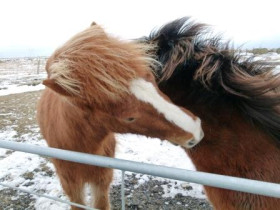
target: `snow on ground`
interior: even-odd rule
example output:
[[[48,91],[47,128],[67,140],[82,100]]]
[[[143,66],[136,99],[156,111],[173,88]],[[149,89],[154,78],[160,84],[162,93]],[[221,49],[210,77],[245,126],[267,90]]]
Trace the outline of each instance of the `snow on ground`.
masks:
[[[48,173],[53,174],[54,168],[52,164],[45,158],[35,155],[27,153],[19,152],[13,152],[5,157],[5,155],[9,150],[4,149],[0,149],[0,156],[2,157],[0,160],[1,169],[0,172],[0,180],[5,184],[18,187],[26,190],[49,195],[49,196],[58,197],[67,201],[67,197],[63,194],[58,178],[55,176],[50,176],[45,174]],[[68,208],[68,205],[55,202],[45,198],[33,197],[37,199],[35,203],[35,209],[51,209],[48,207],[52,206],[51,210],[52,209],[56,210],[60,209],[62,210]],[[21,136],[24,142],[41,146],[47,146],[45,142],[41,140],[39,133],[31,133]],[[11,128],[6,128],[6,131],[2,132],[0,138],[6,140],[15,141],[18,139],[14,137],[18,134]],[[38,170],[38,168],[43,168],[47,170]],[[0,186],[1,191],[4,187]],[[32,183],[29,182],[32,178]]]
[[[45,158],[31,154],[19,152],[14,152],[6,157],[4,157],[8,150],[4,149],[0,149],[0,156],[5,158],[0,159],[1,170],[0,171],[0,179],[3,183],[22,188],[26,190],[32,191],[67,200],[67,198],[63,193],[58,178],[54,175],[50,176],[46,176],[47,171],[38,170],[39,166],[45,165],[43,166],[50,171],[54,171],[53,165]],[[186,169],[194,170],[194,167],[184,151],[178,146],[174,146],[168,142],[137,135],[129,134],[123,135],[117,134],[117,143],[116,158],[167,166]],[[199,198],[205,198],[200,185],[176,181],[179,186],[175,188],[175,180],[169,180],[172,187],[168,189],[167,184],[162,186],[166,193],[162,196],[173,197],[179,193]],[[51,209],[56,210],[61,209],[68,209],[68,205],[52,201],[44,197],[38,198],[36,196],[35,209]],[[26,135],[21,136],[21,138],[25,143],[34,144],[42,146],[46,146],[46,144],[38,133],[34,132]],[[5,131],[1,133],[0,138],[5,140],[16,141],[16,131],[9,127]],[[115,169],[114,176],[113,185],[119,185],[121,182],[121,171]],[[138,184],[133,187],[136,188],[141,184],[150,179],[148,175],[137,174],[136,176],[139,180]],[[192,186],[194,190],[188,191],[183,189],[184,185]],[[156,177],[152,179],[161,181],[167,179]],[[30,184],[29,176],[30,174],[32,177],[32,184]],[[126,172],[126,174],[131,174],[131,172]],[[37,174],[33,172],[37,170]],[[3,189],[0,185],[0,190]]]
[[[21,93],[28,92],[41,90],[45,88],[45,86],[41,84],[35,86],[25,85],[20,85],[22,86],[16,85],[10,85],[6,88],[8,89],[0,89],[0,96],[8,95],[12,94],[16,94]]]
[[[179,146],[175,146],[167,141],[162,141],[159,139],[151,138],[143,136],[130,134],[123,135],[117,134],[116,136],[118,141],[116,153],[116,158],[130,160],[152,164],[192,170],[195,170],[195,168],[191,161],[188,157],[183,149]],[[200,185],[181,182],[181,181],[170,180],[174,187],[175,181],[182,187],[175,190],[175,188],[169,189],[165,188],[165,196],[172,197],[181,192],[183,195],[187,195],[200,198],[205,198],[205,196],[202,192],[202,188]],[[114,179],[113,184],[120,184],[121,176],[121,172],[116,170]],[[140,179],[138,184],[144,183],[147,179],[147,175],[143,176],[139,174],[135,176]],[[183,189],[183,186],[187,184],[192,186],[194,190],[192,191],[187,191]],[[156,177],[154,179],[161,181],[166,179],[162,178]],[[130,174],[129,172],[126,173]],[[134,187],[137,188],[137,186]]]
[[[40,90],[45,88],[40,82],[45,78],[46,78],[46,74],[44,68],[46,62],[46,58],[30,58],[26,59],[12,59],[0,60],[0,96],[6,95],[26,92],[31,91],[35,91]]]

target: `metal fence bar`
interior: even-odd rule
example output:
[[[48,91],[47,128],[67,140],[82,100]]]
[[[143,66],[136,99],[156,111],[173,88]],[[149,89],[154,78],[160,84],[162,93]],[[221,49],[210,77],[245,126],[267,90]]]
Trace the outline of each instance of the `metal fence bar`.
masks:
[[[52,148],[36,146],[34,145],[1,140],[0,143],[0,147],[8,149],[16,150],[50,157],[75,162],[103,167],[111,168],[156,176],[200,184],[215,187],[262,195],[280,198],[280,184],[266,182],[247,179],[234,177],[201,172],[187,170],[155,165],[124,160],[76,152]]]
[[[71,202],[66,200],[60,199],[56,197],[49,196],[47,195],[41,194],[24,189],[12,186],[12,185],[5,184],[0,182],[0,185],[5,187],[10,188],[15,190],[24,192],[30,194],[37,195],[35,196],[43,197],[59,202],[74,206],[81,208],[82,208],[90,210],[98,210],[87,206],[76,203]]]
[[[122,170],[122,176],[121,191],[121,198],[122,206],[122,210],[125,210],[125,196],[124,185],[124,181],[125,171]]]

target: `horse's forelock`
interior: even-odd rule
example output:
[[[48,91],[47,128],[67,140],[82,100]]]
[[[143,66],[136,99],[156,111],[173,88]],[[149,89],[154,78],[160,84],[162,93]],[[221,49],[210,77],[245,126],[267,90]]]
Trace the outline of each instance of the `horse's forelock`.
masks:
[[[131,81],[146,72],[151,72],[151,65],[156,65],[153,58],[148,55],[153,47],[142,43],[130,42],[124,42],[116,38],[108,36],[99,25],[94,25],[78,34],[71,39],[55,52],[48,63],[47,71],[48,71],[50,78],[56,79],[58,83],[73,95],[79,95],[93,103],[103,105],[108,104],[108,101],[113,101],[120,100],[125,97],[130,93],[129,86]]]

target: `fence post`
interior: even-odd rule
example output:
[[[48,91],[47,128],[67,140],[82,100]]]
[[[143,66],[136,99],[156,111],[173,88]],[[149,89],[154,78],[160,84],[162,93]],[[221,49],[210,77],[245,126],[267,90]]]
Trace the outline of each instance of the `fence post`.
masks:
[[[122,210],[125,210],[125,199],[124,184],[124,178],[125,172],[126,171],[122,170],[122,176],[121,191],[121,198],[122,206]]]

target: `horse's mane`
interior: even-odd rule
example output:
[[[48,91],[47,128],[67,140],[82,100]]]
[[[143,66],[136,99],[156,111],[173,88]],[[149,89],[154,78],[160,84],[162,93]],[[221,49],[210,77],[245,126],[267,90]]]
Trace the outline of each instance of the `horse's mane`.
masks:
[[[136,78],[139,72],[144,71],[150,71],[151,58],[146,53],[148,47],[144,44],[132,42],[125,42],[106,34],[100,26],[93,24],[91,27],[77,34],[62,46],[56,50],[54,54],[49,59],[46,67],[49,78],[55,79],[57,83],[63,87],[68,92],[72,95],[80,96],[89,100],[94,103],[104,106],[108,104],[108,100],[114,101],[122,98],[129,94],[129,86],[132,79]]]
[[[185,17],[174,21],[167,24],[152,33],[144,41],[157,46],[155,51],[158,60],[163,66],[157,70],[159,84],[163,86],[175,86],[178,90],[190,93],[189,95],[195,95],[195,99],[199,100],[206,104],[212,100],[221,101],[235,105],[241,112],[259,125],[277,139],[280,140],[280,92],[278,88],[280,87],[280,76],[273,71],[274,67],[266,65],[260,61],[255,61],[251,58],[245,59],[239,55],[237,50],[231,49],[229,42],[224,43],[219,36],[214,36],[209,32],[207,25],[192,22],[189,18]]]

